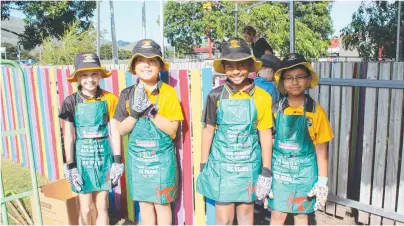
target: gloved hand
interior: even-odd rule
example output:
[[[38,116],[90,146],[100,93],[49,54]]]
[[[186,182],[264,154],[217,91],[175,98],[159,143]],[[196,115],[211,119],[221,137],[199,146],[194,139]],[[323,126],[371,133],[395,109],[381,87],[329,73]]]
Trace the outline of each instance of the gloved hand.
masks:
[[[121,163],[121,155],[115,155],[114,157],[114,161],[112,164],[110,171],[110,177],[112,185],[113,188],[117,186],[119,181],[119,180],[123,174],[124,170],[124,165],[125,164]]]
[[[70,171],[68,167],[68,165],[66,162],[63,166],[64,174],[65,179],[71,184],[72,184],[71,178]]]
[[[200,163],[200,172],[202,172],[206,164],[207,163]]]
[[[308,197],[311,197],[316,196],[316,201],[314,210],[317,210],[325,206],[328,196],[328,187],[327,185],[328,177],[319,176],[317,182],[312,189],[308,194]]]
[[[261,200],[266,199],[267,195],[268,196],[272,199],[273,198],[272,187],[272,171],[268,168],[262,168],[262,173],[259,175],[258,180],[256,184],[256,196],[258,200]]]
[[[72,164],[65,164],[65,169],[64,174],[66,178],[73,187],[79,192],[82,190],[83,182],[82,178],[79,172],[75,163],[70,163]]]
[[[143,84],[139,84],[136,89],[134,103],[130,110],[130,116],[136,119],[138,119],[144,115],[146,111],[153,107],[153,106],[149,99],[148,98]]]

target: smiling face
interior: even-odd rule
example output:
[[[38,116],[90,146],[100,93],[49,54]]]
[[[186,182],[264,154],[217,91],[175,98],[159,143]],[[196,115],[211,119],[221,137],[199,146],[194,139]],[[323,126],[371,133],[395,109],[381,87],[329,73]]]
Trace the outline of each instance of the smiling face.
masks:
[[[82,88],[83,89],[87,91],[92,92],[96,90],[99,85],[100,79],[101,79],[101,75],[99,70],[86,70],[88,71],[84,71],[78,72],[78,84],[80,84]]]
[[[223,64],[226,76],[234,85],[239,85],[243,83],[247,78],[250,70],[251,65],[251,61],[249,60],[245,60],[236,62],[229,61],[225,61]]]
[[[161,63],[156,57],[152,58],[147,58],[140,56],[138,57],[137,57],[134,64],[135,64],[133,68],[135,73],[139,78],[141,80],[147,82],[156,82],[158,79],[160,70],[162,69]]]
[[[284,71],[282,75],[282,79],[283,85],[288,95],[294,96],[298,96],[303,95],[305,90],[310,86],[311,81],[311,77],[307,70],[303,69],[305,68],[298,67],[298,68],[291,69]]]

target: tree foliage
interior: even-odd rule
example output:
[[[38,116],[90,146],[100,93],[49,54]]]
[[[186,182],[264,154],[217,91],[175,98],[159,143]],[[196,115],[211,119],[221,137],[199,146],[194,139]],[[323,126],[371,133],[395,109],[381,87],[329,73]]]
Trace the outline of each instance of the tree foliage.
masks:
[[[41,44],[48,37],[54,37],[58,38],[63,35],[66,28],[72,24],[77,20],[79,20],[78,29],[83,31],[89,28],[91,24],[90,18],[93,17],[93,12],[96,7],[96,1],[1,1],[1,19],[5,20],[10,18],[10,13],[12,9],[18,10],[25,15],[25,30],[23,34],[19,34],[12,31],[7,31],[19,35],[19,40],[25,49],[30,50]]]
[[[100,47],[100,58],[103,60],[109,60],[113,59],[112,52],[112,44],[102,44]],[[126,50],[122,49],[118,49],[118,59],[121,60],[130,59],[132,55],[131,51]]]
[[[226,1],[220,2],[230,8],[214,6],[203,9],[204,2],[194,2],[182,3],[173,1],[169,1],[165,6],[165,20],[164,33],[171,45],[175,46],[176,50],[180,55],[193,52],[193,47],[200,47],[207,37],[211,37],[213,41],[219,42],[227,38],[231,38],[235,36],[235,29],[234,12],[230,9],[235,7],[234,2]],[[330,15],[331,3],[325,1],[321,2],[296,2],[295,6],[296,16],[296,51],[301,53],[309,57],[318,57],[326,53],[327,47],[329,43],[328,39],[332,32],[332,25]],[[276,52],[283,55],[289,52],[289,10],[287,4],[276,2],[269,2],[265,4],[251,8],[248,13],[244,10],[238,12],[238,32],[237,36],[241,37],[241,29],[246,25],[250,25],[255,27],[261,36],[266,38]],[[239,3],[239,9],[246,8],[254,3]]]
[[[96,45],[96,33],[95,29],[91,27],[85,31],[81,31],[80,22],[76,21],[68,27],[62,36],[58,39],[54,37],[49,37],[44,40],[43,45],[43,51],[42,55],[41,64],[65,65],[69,65],[74,63],[74,58],[77,53],[85,51],[96,51],[95,47]]]
[[[6,53],[7,59],[14,60],[18,60],[18,47],[13,45],[13,44],[5,42],[3,42],[2,41],[1,46],[6,48]],[[30,55],[29,51],[25,50],[20,50],[20,59],[22,60],[24,60],[29,59],[34,57]]]
[[[379,57],[379,50],[381,53],[381,58],[395,58],[397,30],[398,3],[397,1],[393,2],[383,1],[373,1],[371,2],[362,2],[357,11],[353,14],[351,23],[341,30],[344,36],[343,41],[344,48],[352,49],[356,48],[360,56],[365,59],[375,59]],[[404,26],[404,4],[402,4],[401,13],[401,26]],[[403,37],[404,29],[401,29],[401,37]]]

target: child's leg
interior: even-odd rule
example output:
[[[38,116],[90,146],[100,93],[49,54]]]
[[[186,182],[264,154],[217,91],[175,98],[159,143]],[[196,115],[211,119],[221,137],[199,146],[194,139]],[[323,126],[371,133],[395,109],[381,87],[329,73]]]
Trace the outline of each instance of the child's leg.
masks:
[[[80,220],[79,218],[80,223],[84,225],[88,225],[91,224],[91,216],[93,204],[92,206],[93,201],[92,198],[92,193],[87,193],[89,194],[79,194],[80,212]]]
[[[226,203],[216,202],[216,225],[232,225],[234,220],[234,210],[235,206],[234,203]]]
[[[253,203],[241,203],[243,204],[239,204],[236,208],[237,213],[237,217],[238,225],[252,225],[254,221],[254,207]]]
[[[154,205],[153,203],[145,202],[139,202],[140,210],[141,221],[141,225],[156,225],[156,218],[155,214]]]
[[[168,202],[168,204],[161,205],[157,204],[154,204],[156,212],[157,218],[157,224],[160,225],[171,225],[172,223],[172,213],[171,206]]]
[[[277,211],[273,210],[271,212],[271,218],[270,225],[284,225],[285,219],[286,221],[287,213]]]
[[[109,225],[108,206],[108,191],[100,191],[98,192],[94,192],[93,195],[93,200],[95,200],[96,207],[97,211],[97,215],[96,224],[99,225]]]
[[[294,217],[294,224],[297,225],[308,225],[308,215],[306,214],[295,214]]]

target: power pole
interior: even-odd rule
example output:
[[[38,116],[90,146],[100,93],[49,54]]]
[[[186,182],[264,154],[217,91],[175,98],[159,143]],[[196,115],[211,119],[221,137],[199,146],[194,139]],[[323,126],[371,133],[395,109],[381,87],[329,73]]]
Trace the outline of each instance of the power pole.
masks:
[[[100,1],[96,1],[97,15],[97,54],[99,58],[100,56]]]
[[[401,1],[398,1],[398,10],[397,27],[397,31],[396,48],[396,61],[400,61],[400,34],[401,18]]]
[[[290,28],[290,53],[294,53],[295,51],[295,26],[294,9],[294,4],[293,0],[290,0],[289,3],[289,10]]]
[[[162,52],[162,56],[164,57],[164,4],[163,0],[160,0],[160,18],[159,22],[160,26],[160,44]]]
[[[145,40],[146,38],[146,7],[145,0],[143,0],[142,11],[142,20],[143,34]]]
[[[114,1],[110,0],[110,6],[111,24],[111,28],[112,42],[112,46],[113,56],[114,64],[118,65],[118,53],[116,37],[115,24],[114,17],[114,13],[113,2]]]

